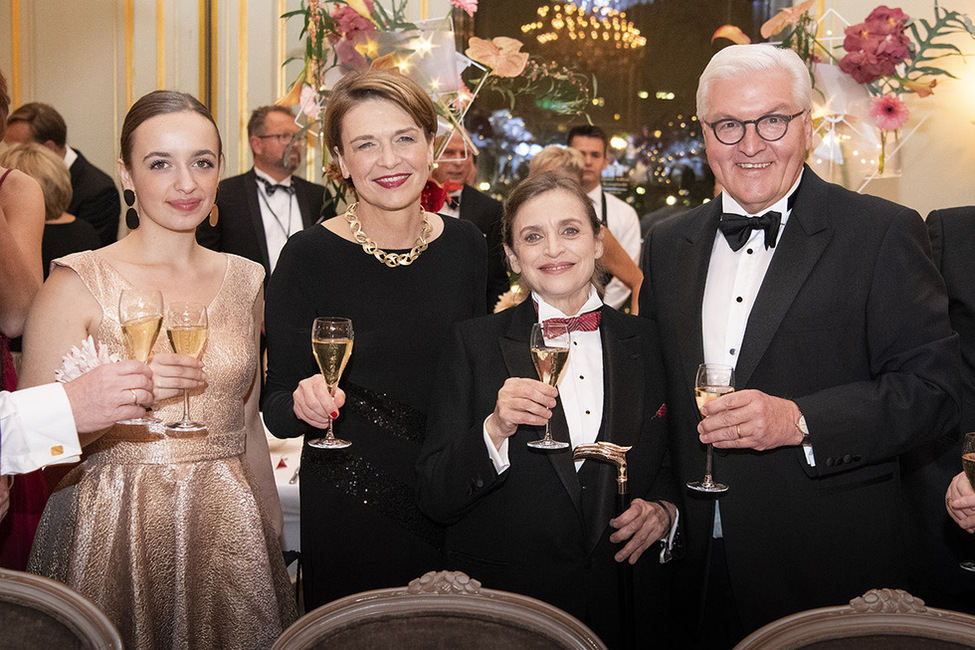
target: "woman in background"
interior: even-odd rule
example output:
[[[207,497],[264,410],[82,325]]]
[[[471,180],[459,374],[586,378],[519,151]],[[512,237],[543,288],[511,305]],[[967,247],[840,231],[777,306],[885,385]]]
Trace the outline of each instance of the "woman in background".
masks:
[[[263,310],[261,265],[239,257],[213,252],[197,244],[195,230],[213,208],[222,164],[221,139],[209,111],[191,95],[159,90],[142,97],[130,109],[122,126],[119,171],[128,198],[138,213],[126,218],[132,232],[113,245],[59,259],[31,309],[25,337],[25,385],[51,382],[64,354],[90,335],[113,352],[125,355],[117,309],[122,289],[160,290],[165,302],[190,301],[207,305],[209,328],[202,359],[169,353],[165,333],[156,340],[151,361],[156,411],[163,423],[180,418],[182,389],[191,389],[193,410],[209,428],[205,435],[192,437],[170,435],[158,425],[117,424],[95,440],[81,435],[86,459],[62,481],[48,502],[33,548],[29,570],[66,583],[92,600],[118,628],[128,648],[267,648],[298,615],[278,541],[280,514],[265,437],[258,413],[258,340]]]
[[[265,424],[277,437],[319,437],[333,418],[335,436],[353,443],[346,449],[303,448],[300,477],[301,539],[305,607],[308,611],[333,599],[369,589],[403,585],[438,566],[442,529],[419,511],[415,501],[415,461],[422,442],[434,372],[450,324],[485,313],[486,238],[472,223],[424,212],[419,201],[434,161],[433,142],[438,123],[432,101],[416,83],[401,74],[374,71],[348,74],[331,91],[324,119],[326,145],[359,199],[345,213],[298,233],[285,245],[268,286],[266,317],[268,372],[263,401]],[[311,327],[318,316],[350,317],[354,330],[354,348],[340,384],[346,397],[340,418],[335,400],[329,395],[312,353]]]
[[[15,145],[0,154],[0,165],[20,170],[40,183],[44,197],[45,219],[42,243],[42,267],[45,280],[49,272],[51,260],[76,252],[101,248],[101,240],[92,225],[66,212],[72,197],[72,191],[69,171],[62,160],[47,147],[32,142]]]

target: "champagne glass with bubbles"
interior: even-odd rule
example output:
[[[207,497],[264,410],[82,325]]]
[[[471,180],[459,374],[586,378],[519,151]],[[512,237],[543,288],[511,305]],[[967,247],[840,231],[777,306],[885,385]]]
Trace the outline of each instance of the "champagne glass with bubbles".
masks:
[[[119,295],[119,321],[123,336],[124,345],[129,357],[144,363],[148,360],[160,330],[163,316],[163,300],[161,292],[157,290],[124,289]],[[158,421],[150,414],[139,418],[122,421],[122,424],[146,425]]]
[[[167,310],[167,334],[171,347],[175,353],[199,358],[206,344],[208,335],[208,323],[206,306],[200,303],[186,302],[179,302],[171,305]],[[179,433],[206,431],[206,425],[192,420],[189,413],[189,398],[188,389],[183,389],[183,415],[179,421],[166,424],[167,430]]]
[[[565,324],[545,323],[535,323],[532,328],[530,344],[531,356],[540,380],[549,385],[553,386],[557,385],[567,364],[570,347],[570,337],[568,328]],[[563,441],[558,441],[552,438],[549,419],[546,423],[544,437],[540,440],[534,440],[527,443],[531,447],[546,450],[553,450],[567,448],[569,444]]]
[[[704,363],[700,365],[697,373],[695,387],[695,397],[699,410],[705,404],[723,395],[734,391],[734,369],[729,365]],[[713,445],[708,444],[706,451],[706,465],[705,476],[702,481],[692,481],[687,483],[687,487],[697,491],[713,493],[720,493],[728,490],[728,485],[714,482],[712,476]]]
[[[332,396],[351,355],[354,337],[351,319],[338,317],[320,317],[315,319],[312,330],[312,349],[329,392]],[[309,446],[325,449],[337,449],[349,447],[352,443],[334,437],[331,417],[329,418],[325,437],[308,441]]]

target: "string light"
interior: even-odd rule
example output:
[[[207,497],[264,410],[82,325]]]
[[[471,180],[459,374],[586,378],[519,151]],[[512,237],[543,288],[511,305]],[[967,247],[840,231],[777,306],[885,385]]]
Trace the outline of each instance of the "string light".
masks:
[[[593,7],[592,12],[587,11],[570,2],[551,2],[538,8],[536,21],[522,25],[522,32],[527,35],[533,35],[540,44],[560,42],[582,47],[588,44],[615,50],[637,50],[644,47],[647,41],[626,17],[626,13],[607,7]]]

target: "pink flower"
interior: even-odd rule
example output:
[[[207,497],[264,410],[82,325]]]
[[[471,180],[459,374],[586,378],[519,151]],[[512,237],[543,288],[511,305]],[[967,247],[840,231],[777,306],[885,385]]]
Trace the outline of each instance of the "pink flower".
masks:
[[[870,14],[865,22],[846,28],[843,46],[848,53],[840,62],[840,68],[860,83],[871,83],[881,77],[894,75],[897,65],[912,56],[912,44],[905,32],[905,22],[909,17],[898,9],[891,9],[885,6],[879,6]]]
[[[478,0],[450,0],[451,4],[455,7],[459,8],[467,12],[469,16],[473,16],[478,7]]]
[[[879,97],[872,101],[869,111],[871,117],[878,128],[885,131],[900,129],[905,125],[909,117],[909,110],[901,99],[896,95],[888,93]]]
[[[889,30],[885,33],[903,32],[905,22],[908,20],[909,16],[900,9],[896,8],[892,9],[884,5],[880,5],[873,10],[867,17],[865,21],[867,24],[876,23],[879,28]]]
[[[343,5],[332,12],[330,16],[338,22],[338,30],[346,40],[353,40],[358,34],[363,33],[370,34],[376,32],[376,27],[372,20],[365,16],[355,9],[347,5]],[[364,0],[365,8],[371,12],[374,6],[371,0]]]
[[[469,58],[491,68],[491,74],[502,77],[516,77],[522,73],[529,59],[529,54],[520,52],[523,44],[518,40],[506,37],[497,37],[489,41],[473,36],[465,53]]]
[[[300,100],[300,107],[302,112],[313,121],[319,117],[321,110],[318,100],[317,94],[313,88],[307,84],[303,84],[301,89]]]

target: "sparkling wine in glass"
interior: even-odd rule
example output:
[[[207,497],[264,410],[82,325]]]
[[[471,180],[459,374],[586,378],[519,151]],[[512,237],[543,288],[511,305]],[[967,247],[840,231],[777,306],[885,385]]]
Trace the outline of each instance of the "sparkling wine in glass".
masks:
[[[124,289],[119,295],[119,319],[125,348],[130,358],[146,363],[160,331],[163,314],[163,299],[160,291],[154,290]],[[145,416],[120,422],[129,425],[148,425],[158,420],[150,414]]]
[[[707,403],[723,395],[734,391],[734,369],[729,365],[704,363],[699,365],[695,385],[695,397],[699,410]],[[704,479],[700,481],[693,481],[687,482],[687,487],[697,491],[713,493],[720,493],[728,490],[728,485],[714,482],[712,476],[713,445],[708,444],[706,451],[706,466]]]
[[[962,451],[962,463],[965,474],[971,485],[975,488],[975,432],[965,434]],[[975,560],[967,560],[960,563],[961,568],[970,571],[975,572]]]
[[[543,323],[534,323],[531,334],[530,347],[532,359],[540,380],[551,386],[557,385],[567,364],[570,346],[570,336],[567,326],[563,324]],[[549,419],[546,423],[544,437],[540,440],[531,441],[526,444],[531,447],[546,450],[553,450],[567,448],[569,443],[552,439]]]
[[[170,305],[167,311],[167,334],[171,347],[175,353],[199,358],[207,342],[208,330],[207,310],[204,304],[189,302],[179,302]],[[183,433],[206,431],[206,425],[192,420],[189,411],[189,398],[188,389],[183,389],[183,414],[181,420],[166,424],[166,429],[172,432]]]
[[[354,334],[351,319],[336,317],[317,317],[314,322],[312,330],[312,349],[329,392],[333,395],[352,352]],[[309,446],[325,449],[337,449],[349,447],[351,442],[335,438],[331,419],[329,419],[325,437],[307,441]]]

